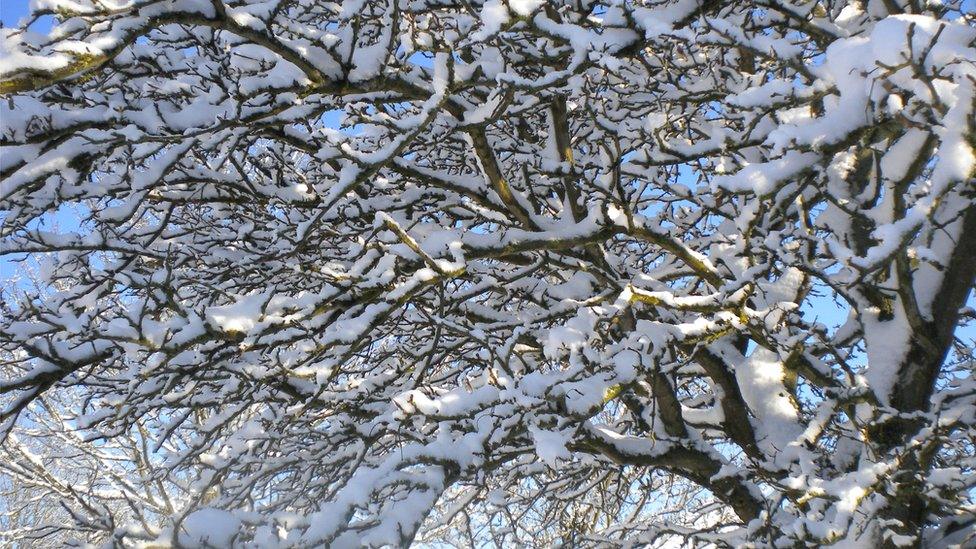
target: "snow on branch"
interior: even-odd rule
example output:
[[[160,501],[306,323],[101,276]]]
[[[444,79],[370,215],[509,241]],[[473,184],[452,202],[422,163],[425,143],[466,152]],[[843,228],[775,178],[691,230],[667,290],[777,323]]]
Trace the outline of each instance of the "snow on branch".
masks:
[[[731,3],[692,0],[554,1],[37,0],[20,27],[0,30],[0,541],[21,546],[180,547],[626,546],[657,547],[967,547],[976,544],[976,393],[972,288],[976,282],[976,25],[971,2],[889,0]]]

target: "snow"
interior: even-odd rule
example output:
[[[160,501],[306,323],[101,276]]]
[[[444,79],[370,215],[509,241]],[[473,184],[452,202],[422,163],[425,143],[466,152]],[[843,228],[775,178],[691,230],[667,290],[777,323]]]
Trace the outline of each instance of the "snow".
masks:
[[[778,185],[787,181],[813,166],[820,158],[816,153],[799,152],[791,150],[785,153],[782,157],[766,163],[746,165],[734,174],[717,176],[713,181],[713,186],[724,188],[734,192],[741,192],[750,191],[760,195],[772,194]]]
[[[241,521],[232,513],[223,510],[210,507],[205,507],[195,511],[184,518],[178,537],[180,544],[189,547],[204,547],[208,546],[229,547],[241,529]]]
[[[735,373],[743,398],[756,418],[755,426],[760,432],[759,444],[770,447],[769,453],[774,456],[785,449],[800,436],[802,429],[799,422],[799,417],[790,395],[784,384],[785,371],[782,363],[774,353],[762,348],[756,348],[746,359],[740,359],[734,349],[722,348],[722,356],[735,363]]]
[[[553,467],[558,465],[559,460],[567,460],[571,458],[571,454],[566,445],[568,441],[568,437],[564,433],[551,431],[532,426],[530,426],[529,430],[535,445],[535,451],[541,460]]]
[[[265,293],[242,296],[237,296],[234,303],[229,305],[211,307],[207,308],[207,319],[210,324],[226,332],[247,332],[254,328],[261,319],[265,306],[269,303],[270,295]]]
[[[586,345],[598,317],[597,313],[591,309],[586,308],[580,310],[574,318],[562,325],[549,331],[544,350],[545,355],[556,358],[565,350],[576,353]]]
[[[509,22],[509,14],[507,4],[502,0],[488,0],[483,5],[481,9],[479,18],[481,26],[479,30],[470,37],[472,41],[481,41],[498,32],[505,25]]]

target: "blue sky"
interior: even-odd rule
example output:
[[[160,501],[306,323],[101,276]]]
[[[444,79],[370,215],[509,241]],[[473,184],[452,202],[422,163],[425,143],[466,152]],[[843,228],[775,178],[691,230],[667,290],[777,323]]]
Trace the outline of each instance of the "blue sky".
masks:
[[[29,9],[29,0],[0,0],[0,21],[2,21],[4,27],[16,26],[20,19],[28,15]]]

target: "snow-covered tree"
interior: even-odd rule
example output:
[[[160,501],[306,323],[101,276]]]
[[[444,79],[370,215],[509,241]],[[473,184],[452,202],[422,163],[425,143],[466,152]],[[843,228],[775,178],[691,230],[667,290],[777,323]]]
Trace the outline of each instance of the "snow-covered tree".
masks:
[[[976,544],[976,387],[969,297],[976,274],[976,16],[965,0],[816,0],[733,2],[706,0],[34,0],[32,17],[0,33],[0,244],[5,273],[0,324],[0,527],[14,544],[213,547],[494,546],[917,547]]]

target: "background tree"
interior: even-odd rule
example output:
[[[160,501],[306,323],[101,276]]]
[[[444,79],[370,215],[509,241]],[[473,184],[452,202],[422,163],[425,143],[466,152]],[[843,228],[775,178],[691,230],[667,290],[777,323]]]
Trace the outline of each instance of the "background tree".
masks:
[[[34,15],[55,20],[50,33],[2,29],[1,248],[7,263],[38,270],[37,283],[10,282],[2,293],[0,410],[7,481],[56,501],[24,520],[33,503],[4,497],[9,539],[115,545],[398,546],[421,540],[452,545],[657,545],[686,541],[695,546],[908,546],[972,544],[976,394],[972,341],[956,336],[974,312],[965,306],[976,276],[976,32],[971,2],[913,0],[759,2],[665,1],[237,0],[51,0],[34,4]]]

